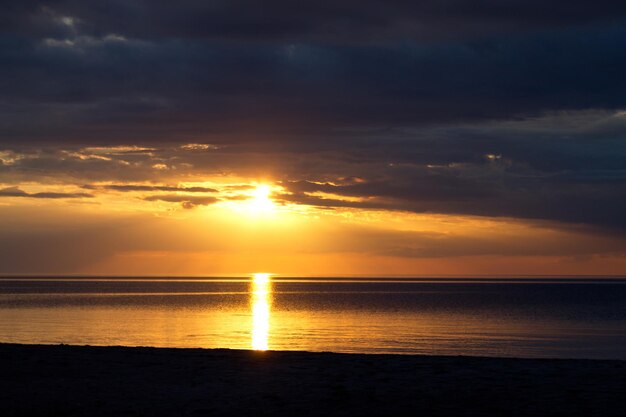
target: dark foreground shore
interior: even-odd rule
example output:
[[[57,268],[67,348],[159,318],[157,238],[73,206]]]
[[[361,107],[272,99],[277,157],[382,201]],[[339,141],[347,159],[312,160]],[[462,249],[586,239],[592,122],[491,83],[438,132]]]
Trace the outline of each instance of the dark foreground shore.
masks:
[[[348,416],[369,415],[392,416],[626,416],[626,361],[505,359],[489,358],[335,354],[331,353],[273,352],[185,349],[18,345],[0,344],[0,415],[5,416],[207,416]]]

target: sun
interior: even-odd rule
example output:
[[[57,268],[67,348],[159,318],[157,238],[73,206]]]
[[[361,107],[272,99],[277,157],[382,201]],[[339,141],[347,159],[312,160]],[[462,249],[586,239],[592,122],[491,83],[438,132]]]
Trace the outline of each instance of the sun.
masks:
[[[267,284],[270,280],[270,274],[268,273],[254,273],[252,277],[253,278],[253,282],[258,285],[263,285]]]
[[[259,184],[254,188],[250,194],[251,198],[247,203],[251,211],[260,213],[273,211],[275,204],[271,198],[272,190],[270,186],[265,184]]]
[[[276,191],[280,192],[281,188],[272,184],[260,183],[245,184],[245,189],[233,195],[229,196],[223,205],[232,211],[251,219],[262,220],[276,219],[275,215],[279,213],[277,202],[273,198]]]

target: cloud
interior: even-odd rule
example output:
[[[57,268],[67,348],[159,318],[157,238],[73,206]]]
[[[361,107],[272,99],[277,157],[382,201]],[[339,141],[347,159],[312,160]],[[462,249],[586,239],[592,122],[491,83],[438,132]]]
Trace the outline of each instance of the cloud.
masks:
[[[602,0],[589,7],[588,2],[555,0],[547,4],[538,0],[518,1],[513,0],[489,1],[454,0],[445,2],[367,1],[346,0],[340,3],[329,0],[307,0],[295,3],[285,0],[270,0],[262,3],[242,0],[222,0],[209,3],[186,0],[178,1],[175,8],[165,0],[110,1],[105,5],[95,0],[24,0],[16,4],[2,3],[0,26],[7,32],[33,36],[63,37],[79,32],[99,37],[111,33],[143,39],[170,38],[265,42],[270,41],[308,41],[337,43],[415,39],[428,41],[478,37],[486,35],[526,31],[617,20],[626,14],[626,7],[620,2]]]
[[[170,186],[215,177],[274,179],[286,188],[281,201],[330,208],[347,207],[546,220],[625,230],[626,192],[626,122],[622,112],[626,107],[625,4],[601,1],[590,8],[587,2],[490,1],[410,2],[264,2],[263,7],[242,1],[205,3],[183,0],[174,9],[165,1],[122,1],[102,2],[65,0],[41,1],[3,2],[0,18],[0,171],[5,185],[49,181],[94,190],[159,192],[174,203],[203,204],[168,193],[216,192],[211,188]]]
[[[10,163],[0,165],[0,170],[6,185],[51,180],[78,187],[90,181],[87,189],[111,186],[111,191],[162,192],[215,192],[201,184],[193,188],[165,184],[182,184],[214,179],[220,183],[221,198],[251,188],[240,179],[276,181],[286,189],[279,197],[283,203],[306,204],[329,209],[346,207],[492,217],[504,217],[586,224],[623,233],[626,229],[623,213],[626,209],[626,143],[623,139],[626,129],[626,119],[621,112],[592,110],[575,112],[556,112],[536,118],[449,124],[401,129],[371,129],[336,131],[328,137],[309,136],[310,141],[299,140],[251,143],[234,143],[206,152],[181,150],[178,143],[162,144],[145,153],[100,152],[97,158],[86,157],[93,154],[80,147],[66,146],[13,146],[0,155]],[[152,165],[162,163],[172,168],[167,170],[153,170]],[[224,183],[224,174],[235,178],[233,184]]]
[[[186,196],[180,195],[157,195],[153,196],[144,197],[143,200],[148,201],[162,201],[170,203],[181,203],[181,206],[185,209],[191,209],[197,206],[204,206],[213,204],[221,200],[215,197]]]
[[[183,145],[206,139],[218,147],[243,142],[310,142],[310,136],[329,137],[338,129],[397,128],[537,116],[553,110],[617,109],[626,107],[626,84],[621,76],[626,70],[626,29],[617,23],[473,39],[431,43],[407,40],[352,45],[318,42],[235,42],[171,37],[141,40],[132,37],[123,42],[102,37],[98,42],[77,39],[73,45],[57,46],[15,34],[0,36],[0,84],[3,94],[0,122],[0,142],[15,144],[17,140],[106,144],[175,141]]]
[[[151,185],[125,184],[93,185],[89,184],[87,185],[83,185],[83,188],[92,190],[99,189],[110,190],[122,192],[149,191],[181,192],[190,193],[207,193],[218,192],[215,188],[192,186],[191,187],[177,186]]]
[[[22,190],[17,187],[7,187],[9,188],[0,189],[0,197],[23,197],[45,199],[55,199],[78,198],[90,198],[95,197],[91,194],[85,193],[75,193],[53,192],[44,192],[28,193]]]

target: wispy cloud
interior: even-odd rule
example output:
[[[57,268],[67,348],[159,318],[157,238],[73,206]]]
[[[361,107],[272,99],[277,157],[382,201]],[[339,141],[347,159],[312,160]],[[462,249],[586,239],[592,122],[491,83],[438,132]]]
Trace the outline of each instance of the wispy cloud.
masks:
[[[29,193],[22,190],[18,187],[7,187],[9,188],[0,189],[0,197],[24,197],[28,198],[51,199],[81,198],[90,198],[95,197],[91,194],[87,193],[76,193],[54,192],[41,192]]]
[[[148,201],[161,201],[171,203],[180,203],[184,209],[191,209],[197,206],[203,206],[210,205],[216,203],[221,200],[215,197],[184,196],[180,195],[156,195],[152,196],[144,197],[143,200]]]
[[[116,184],[98,185],[88,184],[81,187],[91,190],[110,190],[122,192],[132,192],[141,191],[148,192],[157,191],[174,192],[197,193],[214,193],[219,191],[214,188],[194,186],[187,187],[183,186],[152,185],[130,184]]]

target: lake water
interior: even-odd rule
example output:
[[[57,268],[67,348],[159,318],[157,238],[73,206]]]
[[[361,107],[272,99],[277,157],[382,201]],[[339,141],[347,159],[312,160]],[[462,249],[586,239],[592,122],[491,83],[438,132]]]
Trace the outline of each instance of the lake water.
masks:
[[[626,359],[626,280],[602,278],[596,279],[317,279],[277,278],[259,275],[237,279],[202,278],[0,278],[0,342],[255,349],[414,354]]]

